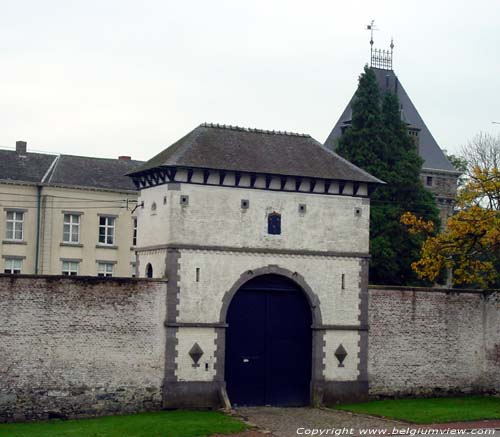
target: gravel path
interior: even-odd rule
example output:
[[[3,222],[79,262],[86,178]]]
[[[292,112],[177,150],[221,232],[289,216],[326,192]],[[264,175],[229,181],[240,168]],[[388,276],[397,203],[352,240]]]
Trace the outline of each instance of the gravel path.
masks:
[[[323,435],[335,435],[332,429],[345,429],[341,435],[348,436],[359,436],[359,428],[383,428],[388,430],[387,434],[391,433],[394,427],[401,428],[409,426],[400,422],[387,420],[365,416],[352,414],[347,412],[312,408],[295,408],[249,407],[236,409],[236,413],[248,421],[260,428],[271,431],[271,436],[282,437],[293,437],[299,435],[311,435],[311,430],[315,429],[319,430],[331,430],[328,434],[324,431]],[[320,435],[318,431],[316,436]]]

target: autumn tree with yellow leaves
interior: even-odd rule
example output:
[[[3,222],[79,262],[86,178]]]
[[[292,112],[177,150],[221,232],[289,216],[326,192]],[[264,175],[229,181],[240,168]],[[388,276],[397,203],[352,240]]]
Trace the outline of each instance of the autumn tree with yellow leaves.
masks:
[[[436,281],[447,268],[452,274],[454,284],[459,286],[500,287],[500,175],[499,162],[495,160],[476,161],[468,169],[466,182],[459,192],[457,200],[457,213],[450,218],[444,231],[434,236],[430,235],[434,229],[433,223],[418,217],[411,213],[404,213],[400,221],[406,225],[410,234],[428,235],[421,249],[421,258],[411,266],[420,278]],[[497,147],[500,154],[500,140]]]

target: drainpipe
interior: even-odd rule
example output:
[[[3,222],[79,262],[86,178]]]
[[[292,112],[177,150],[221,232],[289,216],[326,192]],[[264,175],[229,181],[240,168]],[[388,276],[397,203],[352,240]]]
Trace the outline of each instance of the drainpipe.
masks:
[[[42,190],[43,186],[39,184],[38,186],[37,184],[37,210],[36,233],[36,238],[35,261],[35,275],[38,274],[39,255],[40,237],[40,233],[41,211],[41,198]]]
[[[41,217],[41,204],[42,190],[45,183],[50,181],[52,173],[61,155],[57,155],[42,178],[40,182],[37,186],[37,213],[36,236],[36,240],[35,263],[35,274],[38,274],[39,257],[40,247],[40,239]]]

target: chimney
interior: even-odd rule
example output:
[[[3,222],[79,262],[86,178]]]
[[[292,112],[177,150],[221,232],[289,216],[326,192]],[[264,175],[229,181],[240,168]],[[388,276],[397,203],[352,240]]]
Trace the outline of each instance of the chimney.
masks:
[[[20,155],[25,155],[27,150],[27,142],[25,141],[16,141],[16,152]]]
[[[120,156],[119,155],[118,160],[123,161],[129,161],[131,160],[131,156]]]

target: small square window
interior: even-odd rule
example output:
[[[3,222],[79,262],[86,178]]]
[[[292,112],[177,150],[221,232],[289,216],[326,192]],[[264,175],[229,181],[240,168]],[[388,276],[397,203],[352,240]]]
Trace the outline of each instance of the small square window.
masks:
[[[187,195],[181,195],[180,198],[180,204],[183,206],[187,206],[189,203],[189,196]]]
[[[361,217],[362,215],[362,208],[358,207],[354,208],[354,216],[357,217]]]
[[[298,210],[300,212],[298,213],[305,214],[307,209],[306,204],[299,204]]]
[[[4,273],[9,274],[20,274],[22,270],[22,260],[17,258],[6,258],[5,260]]]
[[[111,263],[107,263],[101,262],[99,263],[98,264],[98,276],[101,277],[112,277],[113,275],[113,264]]]
[[[433,186],[433,177],[431,176],[427,176],[426,179],[426,185],[429,186]]]
[[[247,199],[242,199],[241,202],[241,208],[244,209],[248,209],[249,207],[249,200]]]
[[[275,235],[280,235],[281,233],[281,215],[278,213],[274,212],[268,215],[268,234]]]
[[[73,261],[63,261],[62,264],[62,274],[68,276],[73,276],[78,275],[79,267],[79,262]]]

